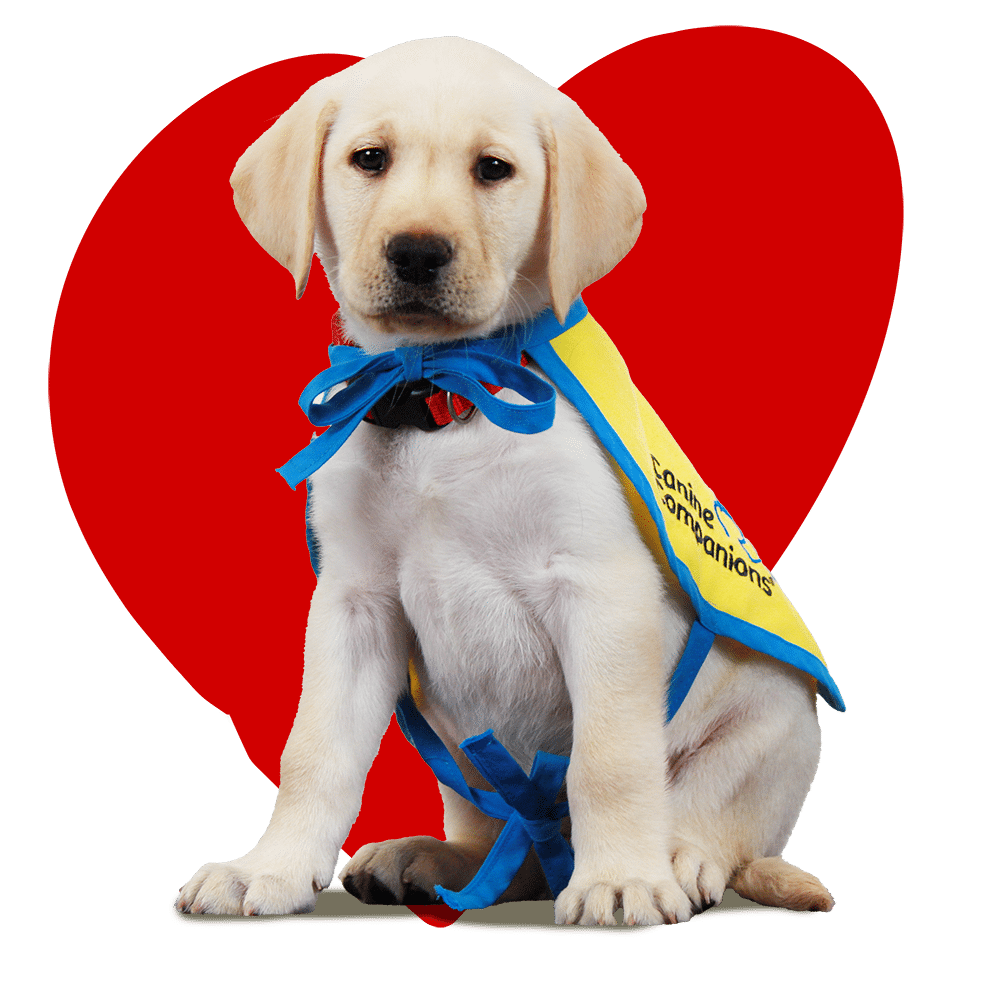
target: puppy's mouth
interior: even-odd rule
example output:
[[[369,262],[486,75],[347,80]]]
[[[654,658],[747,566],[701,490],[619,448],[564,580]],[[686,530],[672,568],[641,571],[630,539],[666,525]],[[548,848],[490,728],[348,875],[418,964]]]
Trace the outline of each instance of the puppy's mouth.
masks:
[[[415,316],[438,317],[444,316],[438,309],[420,300],[409,300],[386,312],[387,316],[408,317]]]
[[[447,337],[465,326],[431,296],[424,298],[408,296],[404,293],[378,308],[373,319],[385,333],[400,333],[417,330],[433,333],[440,337]]]

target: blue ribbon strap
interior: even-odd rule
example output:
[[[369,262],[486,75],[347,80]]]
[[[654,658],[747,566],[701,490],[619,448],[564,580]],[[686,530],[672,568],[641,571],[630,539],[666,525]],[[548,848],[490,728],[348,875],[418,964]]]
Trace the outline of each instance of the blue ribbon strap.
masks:
[[[571,848],[561,833],[560,820],[569,814],[568,802],[556,802],[569,766],[569,758],[539,751],[535,756],[530,775],[526,774],[489,729],[485,734],[465,740],[460,747],[474,765],[510,807],[508,821],[479,872],[464,890],[453,892],[436,885],[436,891],[446,904],[454,909],[480,908],[494,903],[508,886],[534,844],[553,897],[558,896],[570,881],[574,861]]]
[[[464,889],[456,892],[435,885],[435,891],[448,906],[458,910],[483,908],[494,904],[507,888],[534,845],[553,896],[558,896],[568,883],[573,869],[573,853],[560,828],[560,820],[569,814],[568,802],[555,802],[564,782],[569,763],[569,758],[543,752],[536,753],[531,771],[527,776],[490,730],[483,734],[466,740],[459,746],[495,791],[489,792],[469,787],[447,748],[419,712],[408,693],[396,704],[397,719],[404,732],[440,781],[473,803],[487,815],[507,822],[476,875]]]

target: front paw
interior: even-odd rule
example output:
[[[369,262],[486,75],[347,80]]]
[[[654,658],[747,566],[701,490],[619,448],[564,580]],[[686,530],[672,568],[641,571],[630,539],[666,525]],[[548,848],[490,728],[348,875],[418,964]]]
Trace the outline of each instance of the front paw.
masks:
[[[696,912],[701,912],[720,903],[726,890],[728,874],[719,863],[693,845],[684,843],[678,846],[672,858],[673,869],[678,882],[691,901]]]
[[[183,913],[254,916],[259,915],[282,915],[310,912],[314,909],[318,893],[330,881],[315,876],[313,871],[277,865],[273,862],[256,861],[249,855],[229,862],[206,864],[181,888],[174,908]]]
[[[615,910],[622,907],[624,924],[643,926],[678,923],[689,920],[692,913],[691,902],[677,883],[672,877],[653,882],[640,879],[579,881],[575,877],[557,899],[555,906],[555,920],[556,924],[603,925],[616,925]]]

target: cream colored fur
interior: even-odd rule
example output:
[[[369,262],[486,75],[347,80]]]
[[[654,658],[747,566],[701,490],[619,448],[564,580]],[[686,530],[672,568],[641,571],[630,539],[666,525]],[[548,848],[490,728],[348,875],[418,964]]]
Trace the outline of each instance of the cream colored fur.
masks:
[[[818,881],[779,859],[819,761],[814,682],[797,671],[719,638],[677,718],[664,726],[664,695],[694,616],[677,582],[664,582],[639,535],[605,454],[577,412],[560,397],[554,427],[532,436],[507,433],[480,416],[434,433],[363,425],[314,477],[314,527],[322,546],[322,565],[308,620],[302,700],[282,758],[281,784],[272,820],[256,848],[233,862],[205,865],[181,890],[177,908],[190,912],[272,914],[309,910],[332,876],[337,854],[359,810],[364,782],[414,657],[430,723],[454,752],[471,784],[486,786],[456,745],[490,727],[523,767],[539,748],[572,757],[567,782],[576,865],[571,883],[554,904],[557,923],[610,924],[619,905],[628,924],[679,922],[720,899],[727,885],[754,899],[797,909],[829,909],[833,902]],[[637,239],[644,203],[640,186],[600,133],[568,98],[491,49],[458,39],[436,39],[396,46],[314,86],[247,151],[232,176],[237,206],[254,237],[305,286],[314,247],[321,257],[350,338],[369,351],[449,338],[480,336],[552,305],[560,317],[583,288],[613,267]],[[430,897],[435,883],[460,888],[480,866],[499,826],[443,787],[447,841],[409,837],[360,849],[343,875],[346,887],[368,900]],[[416,310],[387,260],[386,247],[396,234],[433,235],[447,241],[454,254]],[[532,855],[505,898],[542,898],[548,890]],[[490,183],[474,172],[484,156],[511,164],[512,176]],[[387,166],[376,174],[359,168],[355,153],[387,150]]]

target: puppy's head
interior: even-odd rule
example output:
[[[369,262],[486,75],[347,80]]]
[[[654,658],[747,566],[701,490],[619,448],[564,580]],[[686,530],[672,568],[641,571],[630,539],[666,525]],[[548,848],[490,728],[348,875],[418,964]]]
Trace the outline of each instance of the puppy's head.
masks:
[[[582,289],[611,269],[636,242],[645,204],[638,181],[599,132],[568,97],[493,50],[460,38],[415,41],[386,50],[312,86],[240,159],[232,177],[237,209],[255,238],[294,276],[299,296],[304,291],[314,250],[319,254],[353,339],[371,352],[406,343],[481,336],[551,305],[561,319]]]

